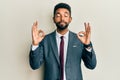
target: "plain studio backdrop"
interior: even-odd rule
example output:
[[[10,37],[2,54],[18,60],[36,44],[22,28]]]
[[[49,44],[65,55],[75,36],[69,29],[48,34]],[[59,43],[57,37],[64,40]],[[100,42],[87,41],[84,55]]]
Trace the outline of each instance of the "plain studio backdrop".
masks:
[[[31,44],[31,29],[33,22],[37,20],[39,23],[39,29],[43,29],[46,34],[52,32],[56,28],[52,20],[53,14],[54,5],[55,5],[60,2],[65,2],[71,5],[72,9],[72,17],[73,19],[69,27],[69,29],[76,33],[77,33],[82,30],[84,30],[84,22],[90,22],[92,29],[92,33],[91,40],[93,43],[97,58],[97,66],[94,70],[90,70],[85,67],[83,63],[82,64],[83,76],[84,80],[120,80],[120,50],[120,35],[119,37],[120,31],[120,4],[120,0],[0,0],[0,80],[43,80],[43,78],[44,66],[43,66],[37,70],[32,70],[29,65],[29,52]]]

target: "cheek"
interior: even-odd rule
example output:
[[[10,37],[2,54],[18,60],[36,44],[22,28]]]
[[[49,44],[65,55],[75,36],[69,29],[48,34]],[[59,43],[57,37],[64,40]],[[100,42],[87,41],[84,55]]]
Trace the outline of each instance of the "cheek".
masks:
[[[70,23],[71,22],[70,18],[66,18],[65,21],[65,22]]]
[[[59,18],[55,18],[54,21],[55,22],[60,22],[60,19]]]

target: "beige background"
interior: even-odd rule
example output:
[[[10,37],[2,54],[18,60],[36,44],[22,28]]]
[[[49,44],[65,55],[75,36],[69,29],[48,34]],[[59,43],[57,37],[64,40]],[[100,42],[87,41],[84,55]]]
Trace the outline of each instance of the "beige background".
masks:
[[[120,0],[0,0],[0,80],[43,80],[43,66],[39,69],[35,71],[30,68],[29,63],[28,57],[31,43],[31,27],[34,21],[38,20],[39,24],[39,28],[40,28],[45,31],[46,34],[54,30],[56,28],[55,27],[52,20],[53,12],[54,5],[59,2],[66,2],[70,4],[72,8],[72,14],[73,20],[69,27],[70,29],[71,30],[77,33],[82,30],[84,30],[83,22],[90,22],[92,27],[92,41],[96,52],[97,60],[97,66],[95,70],[90,70],[85,68],[83,64],[82,63],[83,74],[84,80],[120,80],[120,50],[120,35],[119,37],[120,31]]]

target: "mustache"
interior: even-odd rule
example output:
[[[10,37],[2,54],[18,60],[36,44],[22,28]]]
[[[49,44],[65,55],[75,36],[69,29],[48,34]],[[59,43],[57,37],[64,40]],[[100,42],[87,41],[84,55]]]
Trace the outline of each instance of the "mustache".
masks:
[[[63,23],[68,24],[68,23],[64,21],[59,21],[61,22],[57,22],[58,24]]]

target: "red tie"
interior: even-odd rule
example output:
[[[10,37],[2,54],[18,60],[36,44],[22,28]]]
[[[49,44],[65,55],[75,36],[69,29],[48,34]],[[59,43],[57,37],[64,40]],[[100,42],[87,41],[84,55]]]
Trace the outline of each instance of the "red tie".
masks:
[[[59,37],[61,38],[60,47],[60,80],[64,80],[64,38],[63,40],[64,37],[63,36]]]

